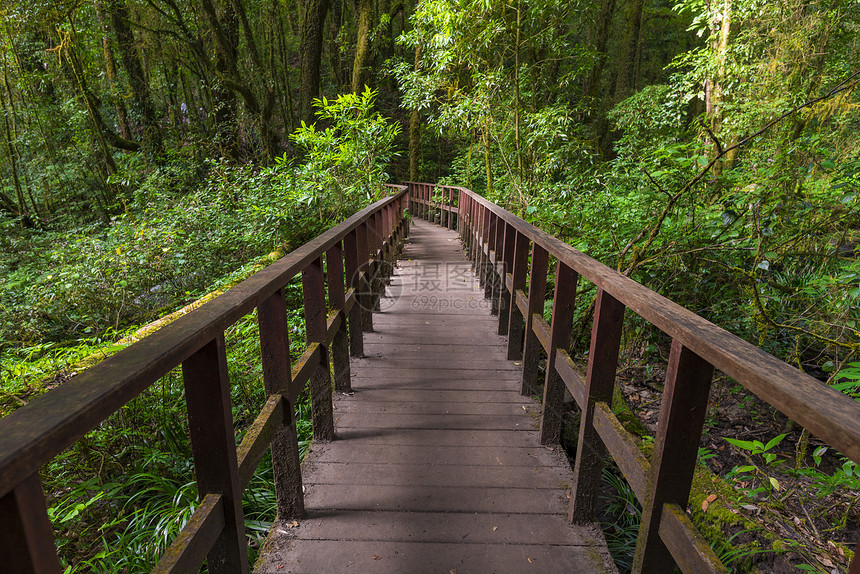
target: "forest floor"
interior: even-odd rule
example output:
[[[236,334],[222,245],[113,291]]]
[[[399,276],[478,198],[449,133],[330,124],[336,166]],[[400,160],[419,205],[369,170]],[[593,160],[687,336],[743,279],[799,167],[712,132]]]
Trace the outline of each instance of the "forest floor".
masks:
[[[699,499],[703,514],[718,515],[718,506],[736,516],[739,521],[725,520],[717,524],[731,541],[735,554],[726,553],[738,570],[777,573],[808,571],[835,574],[847,571],[849,561],[845,550],[853,550],[860,534],[860,491],[855,468],[822,442],[809,435],[779,412],[721,373],[717,373],[711,388],[708,413],[700,446],[699,461],[710,473],[723,479],[730,488],[691,494],[691,505],[697,515]],[[665,372],[662,366],[644,365],[637,361],[627,365],[619,372],[618,383],[627,404],[652,437],[656,434]],[[740,448],[725,439],[762,443],[762,448]],[[770,449],[765,449],[769,443],[784,433],[785,437]],[[726,491],[735,496],[725,501]]]

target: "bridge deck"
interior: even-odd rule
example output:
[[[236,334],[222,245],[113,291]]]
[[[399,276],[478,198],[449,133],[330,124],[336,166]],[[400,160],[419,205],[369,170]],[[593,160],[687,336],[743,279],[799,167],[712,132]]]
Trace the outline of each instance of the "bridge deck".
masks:
[[[519,393],[520,367],[506,359],[506,340],[496,335],[497,327],[455,233],[419,220],[412,223],[411,236],[374,321],[374,332],[365,334],[365,358],[351,362],[354,394],[335,398],[336,441],[313,446],[303,465],[307,517],[297,523],[275,523],[256,569],[257,573],[422,572],[615,572],[602,536],[595,528],[570,526],[565,519],[572,473],[563,452],[539,445],[535,402]]]

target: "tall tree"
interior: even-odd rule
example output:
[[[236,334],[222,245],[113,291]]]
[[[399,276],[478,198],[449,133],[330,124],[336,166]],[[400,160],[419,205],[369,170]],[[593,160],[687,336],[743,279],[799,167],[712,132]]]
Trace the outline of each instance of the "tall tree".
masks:
[[[140,60],[137,46],[134,35],[129,23],[129,14],[125,0],[109,0],[109,8],[111,25],[117,38],[117,43],[122,63],[127,75],[136,112],[140,119],[142,126],[142,141],[144,151],[157,157],[163,153],[162,135],[152,98],[149,83],[144,73]]]
[[[329,0],[305,0],[302,27],[302,34],[300,50],[300,58],[301,80],[299,91],[300,109],[300,119],[306,123],[313,123],[314,116],[312,102],[319,95],[320,79],[320,71],[324,25],[329,6]]]

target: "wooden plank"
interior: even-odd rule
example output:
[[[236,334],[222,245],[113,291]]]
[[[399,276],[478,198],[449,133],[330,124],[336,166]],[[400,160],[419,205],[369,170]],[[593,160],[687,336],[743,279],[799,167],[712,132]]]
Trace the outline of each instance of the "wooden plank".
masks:
[[[526,524],[522,515],[457,513],[455,521],[450,513],[421,512],[361,511],[346,513],[328,510],[316,510],[309,513],[307,520],[301,523],[300,530],[308,526],[312,531],[313,540],[336,540],[408,542],[417,541],[453,543],[466,541],[470,544],[527,544],[557,546],[566,545],[588,547],[593,544],[594,531],[572,527],[560,515],[548,515],[539,520],[529,520]],[[281,537],[273,537],[276,542],[288,542]],[[374,528],[366,528],[371,523]]]
[[[311,479],[305,482],[309,485],[370,485],[380,487],[409,485],[414,488],[438,487],[457,488],[507,488],[531,491],[532,498],[556,498],[558,493],[549,491],[560,491],[566,484],[566,476],[553,472],[550,467],[522,466],[505,466],[491,473],[486,473],[483,468],[470,465],[448,465],[442,466],[431,463],[402,464],[395,462],[324,462],[316,463],[310,462],[305,465],[305,471]]]
[[[458,485],[452,487],[430,486],[415,487],[410,485],[394,484],[379,486],[362,484],[306,485],[306,501],[309,506],[345,511],[410,511],[474,513],[494,513],[502,504],[506,514],[563,514],[566,501],[562,496],[554,496],[550,493],[540,496],[530,488],[469,487]]]
[[[289,544],[290,552],[287,559],[263,564],[259,574],[285,574],[353,571],[380,574],[400,574],[404,572],[448,572],[455,571],[459,574],[478,574],[486,572],[523,572],[529,570],[545,572],[573,572],[606,573],[615,571],[607,557],[598,552],[561,546],[509,544],[481,545],[456,543],[444,544],[404,542],[380,542],[376,543],[318,540],[297,540]],[[522,528],[529,528],[529,521],[522,520]]]
[[[352,444],[373,445],[432,446],[460,446],[467,444],[478,447],[502,447],[521,448],[534,447],[537,436],[536,431],[522,430],[464,430],[456,431],[449,429],[442,431],[431,429],[402,429],[395,433],[378,432],[374,433],[368,433],[358,428],[345,428],[339,427],[339,438]]]
[[[220,494],[206,494],[188,521],[163,555],[153,570],[151,574],[178,574],[199,571],[200,567],[210,550],[215,544],[225,525],[224,518],[224,497]]]
[[[723,565],[711,547],[698,531],[684,511],[676,504],[666,504],[663,509],[659,529],[660,535],[682,572],[686,574],[727,574],[731,571]]]
[[[640,501],[645,499],[647,495],[648,478],[651,468],[650,463],[640,450],[631,434],[627,432],[612,412],[608,404],[604,402],[597,402],[595,407],[593,424],[607,449],[619,467],[636,496]]]
[[[346,427],[374,429],[378,432],[394,429],[447,429],[455,431],[462,430],[496,430],[501,431],[522,429],[529,430],[537,430],[537,423],[531,420],[521,421],[512,418],[508,415],[471,415],[467,414],[451,417],[452,421],[441,423],[438,414],[408,414],[388,413],[376,415],[371,422],[366,414],[356,414],[344,413],[337,416],[337,429]]]

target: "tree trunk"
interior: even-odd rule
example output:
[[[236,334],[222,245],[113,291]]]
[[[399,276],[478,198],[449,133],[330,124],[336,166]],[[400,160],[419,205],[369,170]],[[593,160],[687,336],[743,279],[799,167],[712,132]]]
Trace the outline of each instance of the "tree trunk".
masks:
[[[369,51],[370,47],[369,42],[370,29],[372,25],[372,19],[373,5],[372,0],[357,0],[357,32],[356,49],[353,66],[352,79],[352,92],[356,94],[361,93],[365,84],[367,78],[366,69]]]
[[[630,96],[636,88],[635,84],[637,52],[640,39],[642,16],[644,4],[644,0],[628,0],[627,8],[625,12],[625,20],[621,52],[617,61],[616,80],[614,95],[614,101],[618,102]]]
[[[300,101],[300,119],[308,124],[313,123],[314,116],[312,102],[319,94],[321,53],[322,52],[323,27],[329,4],[328,0],[306,0],[302,29],[302,37],[300,49],[301,80],[299,97]]]
[[[110,28],[108,22],[109,18],[100,6],[99,11],[99,18],[102,23],[102,29],[103,35],[102,40],[106,74],[110,87],[111,94],[117,114],[117,118],[121,134],[123,138],[128,139],[132,138],[131,130],[129,124],[128,113],[120,94],[121,92],[118,82],[114,53],[111,44],[109,33]]]
[[[416,108],[411,111],[410,120],[409,158],[410,162],[409,167],[409,177],[412,182],[418,181],[419,175],[420,153],[421,129],[421,116],[419,110]],[[420,64],[422,56],[422,45],[420,44],[416,47],[414,67],[416,71],[420,68]]]
[[[600,4],[600,9],[593,27],[590,31],[594,37],[593,44],[597,57],[594,66],[587,77],[583,87],[583,96],[588,97],[596,94],[600,87],[600,83],[606,60],[606,53],[613,14],[615,10],[616,0],[606,0]]]
[[[722,89],[725,78],[725,70],[728,42],[731,23],[731,0],[724,0],[721,12],[717,13],[712,21],[712,29],[711,48],[714,54],[716,62],[716,73],[706,81],[705,91],[706,101],[706,113],[710,120],[712,133],[719,137],[723,120],[722,101],[723,97]],[[716,163],[713,167],[713,175],[718,178],[722,175],[725,161],[731,161],[733,158],[727,158]],[[711,142],[713,156],[719,153],[715,144]]]
[[[128,24],[129,16],[125,0],[111,0],[109,5],[111,25],[116,36],[121,60],[127,75],[135,107],[142,121],[143,135],[142,140],[144,153],[151,156],[159,156],[163,154],[163,146],[161,130],[157,118],[151,95],[150,87],[141,63],[133,32]]]

